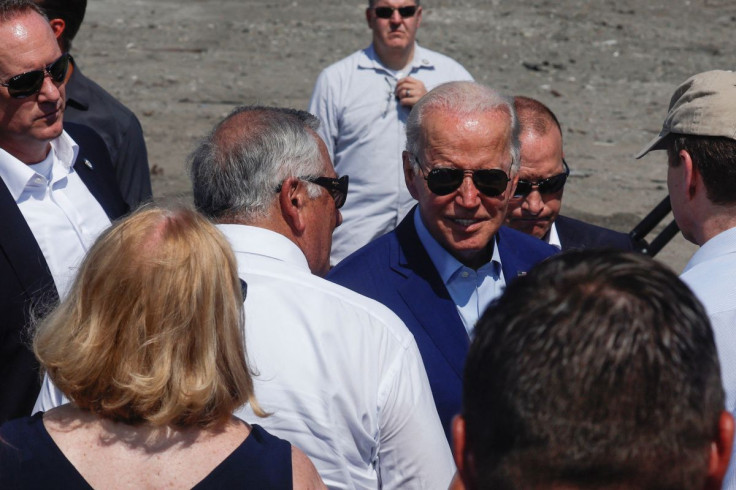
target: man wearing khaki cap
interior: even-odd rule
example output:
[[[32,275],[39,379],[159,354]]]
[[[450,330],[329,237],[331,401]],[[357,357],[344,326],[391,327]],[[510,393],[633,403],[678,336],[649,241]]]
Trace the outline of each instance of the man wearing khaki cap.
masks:
[[[688,262],[681,276],[703,303],[713,326],[722,370],[722,378],[727,397],[726,407],[732,413],[736,412],[736,73],[729,71],[709,71],[693,76],[678,87],[671,99],[669,109],[660,134],[638,154],[639,159],[651,150],[666,150],[668,159],[667,182],[674,216],[685,238],[701,247]],[[723,489],[736,488],[736,469],[731,465]]]

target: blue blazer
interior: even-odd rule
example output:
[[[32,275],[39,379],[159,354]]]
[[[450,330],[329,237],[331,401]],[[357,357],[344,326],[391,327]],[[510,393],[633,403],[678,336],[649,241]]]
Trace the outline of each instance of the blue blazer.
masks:
[[[461,412],[463,367],[469,346],[469,338],[456,307],[429,256],[419,240],[414,224],[415,207],[395,230],[375,240],[340,262],[328,275],[328,279],[384,304],[400,317],[414,335],[425,365],[439,416],[449,441],[451,421],[454,416]],[[505,279],[507,283],[524,274],[536,263],[556,253],[557,249],[533,237],[502,226],[496,235]]]
[[[44,257],[29,227],[4,182],[0,179],[0,282],[0,423],[13,418],[29,415],[40,389],[39,370],[37,361],[29,348],[30,338],[28,328],[32,307],[39,315],[59,301],[51,274]],[[115,219],[125,214],[128,209],[117,188],[107,150],[102,139],[91,128],[66,122],[64,128],[80,147],[74,169],[111,219]],[[85,162],[91,162],[91,169]]]
[[[637,250],[634,243],[628,234],[622,233],[567,217],[559,215],[556,219],[555,223],[560,241],[562,251],[573,249],[606,248],[614,248],[626,251],[632,251]]]

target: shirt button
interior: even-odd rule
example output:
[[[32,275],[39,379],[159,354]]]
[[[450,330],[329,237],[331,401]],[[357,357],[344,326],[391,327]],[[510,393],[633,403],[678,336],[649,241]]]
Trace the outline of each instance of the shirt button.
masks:
[[[461,275],[463,278],[467,278],[469,276],[469,272],[467,271],[463,271],[461,274]]]

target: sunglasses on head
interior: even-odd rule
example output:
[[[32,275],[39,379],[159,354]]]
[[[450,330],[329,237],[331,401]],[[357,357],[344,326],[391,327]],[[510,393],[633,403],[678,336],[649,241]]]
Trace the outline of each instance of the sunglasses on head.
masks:
[[[0,83],[0,86],[7,87],[10,96],[19,99],[28,97],[37,94],[42,88],[45,76],[48,74],[54,83],[61,83],[65,82],[69,69],[69,65],[71,58],[71,54],[65,53],[60,56],[57,60],[38,70],[34,70],[13,76],[4,83]]]
[[[348,191],[349,179],[349,175],[345,175],[339,178],[323,177],[299,177],[299,179],[316,184],[326,189],[335,202],[336,209],[339,209],[343,206],[346,200]],[[280,192],[282,188],[282,183],[276,188],[276,192]]]
[[[455,191],[461,186],[466,174],[470,174],[475,187],[484,195],[490,197],[497,197],[504,193],[510,180],[508,176],[503,170],[495,169],[466,170],[453,168],[441,168],[433,168],[427,174],[423,176],[427,183],[428,188],[435,194],[442,196],[450,194]],[[415,157],[416,162],[423,174],[423,169]]]
[[[397,10],[402,18],[409,18],[414,16],[417,9],[417,5],[405,6],[396,8],[383,6],[383,7],[373,7],[376,17],[383,19],[388,19],[392,17],[394,11]]]
[[[549,194],[558,192],[563,189],[570,172],[569,168],[564,158],[563,159],[564,172],[554,176],[534,182],[521,179],[518,180],[517,186],[513,197],[518,198],[524,197],[531,193],[535,186],[540,194]]]

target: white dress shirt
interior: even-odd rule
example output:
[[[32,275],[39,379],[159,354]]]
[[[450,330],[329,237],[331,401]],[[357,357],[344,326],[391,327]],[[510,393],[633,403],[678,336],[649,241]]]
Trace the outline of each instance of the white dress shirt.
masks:
[[[72,166],[78,153],[78,145],[64,132],[51,142],[51,148],[46,159],[38,164],[27,165],[0,148],[0,175],[22,214],[43,254],[60,297],[64,297],[84,256],[99,234],[110,225],[110,221],[101,206],[87,188]]]
[[[311,274],[305,256],[295,244],[282,235],[260,228],[238,225],[218,225],[233,246],[241,276],[248,285],[245,306],[245,338],[250,364],[258,374],[254,379],[255,394],[262,408],[273,415],[260,420],[247,405],[235,414],[248,422],[257,423],[273,434],[287,440],[304,451],[314,463],[329,488],[358,488],[447,489],[455,469],[450,450],[437,414],[425,370],[413,336],[397,316],[381,304]],[[64,401],[46,379],[35,410],[46,410]]]
[[[692,256],[680,277],[688,285],[703,304],[711,321],[720,362],[722,379],[726,395],[726,409],[736,417],[736,227],[722,232],[709,240]],[[736,490],[736,445],[722,488]]]
[[[469,337],[473,338],[475,326],[480,317],[492,300],[501,295],[505,286],[505,281],[501,265],[501,260],[495,237],[489,246],[493,247],[491,261],[476,270],[464,265],[444,249],[428,231],[417,210],[414,214],[414,224],[420,241],[427,252],[455,304]]]
[[[553,222],[550,227],[549,232],[544,236],[544,241],[550,245],[555,246],[559,250],[561,250],[561,243],[556,227],[555,223]]]
[[[415,203],[406,189],[401,156],[405,146],[405,125],[410,109],[400,105],[394,91],[399,77],[410,76],[423,82],[427,91],[447,81],[472,80],[471,76],[459,63],[444,55],[415,45],[414,59],[406,69],[396,72],[381,65],[372,45],[326,68],[317,79],[309,106],[309,111],[319,117],[322,123],[318,132],[325,142],[338,174],[350,176],[350,190],[345,204],[341,210],[344,225],[334,231],[331,259],[333,265],[375,238],[395,228]]]

